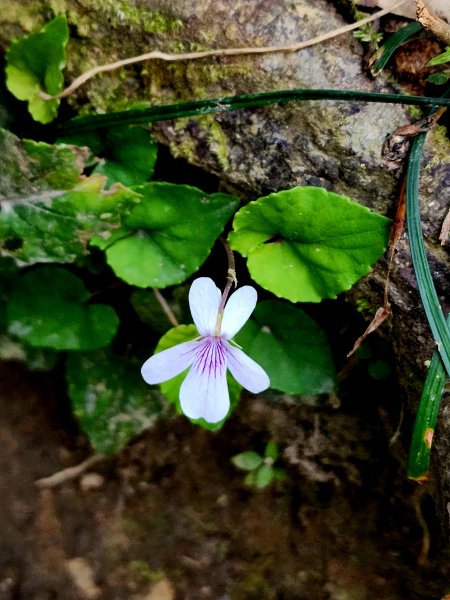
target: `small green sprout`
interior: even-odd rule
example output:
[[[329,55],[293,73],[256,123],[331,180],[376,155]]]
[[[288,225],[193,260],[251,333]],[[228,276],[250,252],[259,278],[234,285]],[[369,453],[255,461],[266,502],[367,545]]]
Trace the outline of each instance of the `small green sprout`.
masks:
[[[283,468],[273,466],[279,456],[278,445],[273,441],[269,441],[266,446],[263,457],[254,451],[246,451],[236,455],[231,458],[232,463],[238,468],[248,472],[244,480],[245,484],[256,487],[260,489],[266,487],[275,481],[281,481],[285,479],[286,473]]]
[[[450,62],[450,47],[448,46],[447,46],[444,52],[436,56],[429,61],[428,62],[426,66],[428,67],[443,64]]]
[[[450,71],[448,68],[439,72],[433,73],[427,77],[427,81],[435,85],[441,85],[446,84],[450,77]],[[445,64],[450,62],[450,48],[448,45],[444,52],[436,56],[427,63],[425,67],[430,67]]]
[[[372,47],[377,48],[379,44],[383,37],[383,33],[377,32],[372,23],[366,23],[366,24],[357,29],[353,32],[353,36],[363,42],[369,43]],[[356,10],[355,17],[358,21],[368,16],[367,14]]]

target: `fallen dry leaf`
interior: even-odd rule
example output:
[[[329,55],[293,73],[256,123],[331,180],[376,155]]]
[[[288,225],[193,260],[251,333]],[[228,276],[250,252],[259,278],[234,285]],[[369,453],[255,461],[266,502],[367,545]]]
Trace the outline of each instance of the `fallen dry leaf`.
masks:
[[[441,245],[444,245],[447,241],[449,235],[450,229],[450,209],[443,222],[439,238]]]
[[[391,307],[390,303],[386,303],[386,306],[378,308],[374,316],[374,317],[365,331],[356,341],[351,351],[346,356],[349,357],[357,350],[369,334],[373,332],[392,314]]]

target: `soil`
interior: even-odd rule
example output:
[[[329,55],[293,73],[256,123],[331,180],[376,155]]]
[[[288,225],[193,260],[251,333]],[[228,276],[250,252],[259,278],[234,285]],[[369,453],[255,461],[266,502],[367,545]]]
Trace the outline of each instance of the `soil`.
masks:
[[[364,396],[356,377],[350,378],[354,401],[346,399],[346,383],[342,387],[343,402],[312,407],[245,399],[239,411],[218,434],[209,433],[180,418],[162,422],[116,456],[105,460],[91,470],[54,488],[40,489],[35,481],[81,461],[92,453],[73,420],[56,371],[50,374],[28,373],[21,364],[7,363],[0,366],[0,501],[0,599],[48,600],[52,599],[221,600],[268,599],[301,600],[440,599],[450,590],[447,552],[443,547],[428,489],[406,481],[402,443],[388,425],[397,409],[394,390],[390,395],[375,382]],[[246,449],[262,450],[269,437],[280,442],[287,479],[261,491],[243,485],[243,474],[233,467],[229,457]]]

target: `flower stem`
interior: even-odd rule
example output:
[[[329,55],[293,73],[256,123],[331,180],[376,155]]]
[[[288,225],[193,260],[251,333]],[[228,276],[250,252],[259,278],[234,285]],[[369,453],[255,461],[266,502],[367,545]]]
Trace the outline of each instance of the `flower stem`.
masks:
[[[226,251],[228,260],[227,281],[226,285],[224,289],[218,311],[218,315],[214,333],[216,335],[220,335],[221,326],[224,308],[230,292],[232,286],[237,284],[236,272],[235,267],[235,261],[233,252],[230,246],[226,240],[221,237],[219,238],[222,243]]]
[[[168,303],[163,296],[160,291],[156,288],[152,288],[155,296],[158,301],[171,324],[176,327],[179,323]]]

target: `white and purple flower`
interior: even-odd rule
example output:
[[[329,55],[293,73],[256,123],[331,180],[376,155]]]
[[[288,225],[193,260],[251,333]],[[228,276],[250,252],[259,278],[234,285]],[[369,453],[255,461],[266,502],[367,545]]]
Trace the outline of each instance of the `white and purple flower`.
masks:
[[[256,306],[257,298],[256,290],[250,286],[244,286],[232,294],[223,309],[221,305],[222,294],[211,278],[201,277],[192,283],[189,293],[189,301],[192,317],[201,337],[189,342],[185,342],[156,354],[146,361],[141,370],[144,380],[150,384],[158,384],[174,377],[191,367],[180,388],[180,402],[183,413],[191,419],[203,418],[210,423],[220,422],[227,415],[230,405],[226,374],[228,368],[232,375],[244,388],[253,393],[260,393],[270,386],[269,378],[264,370],[232,342],[231,338],[238,333],[250,316]]]

